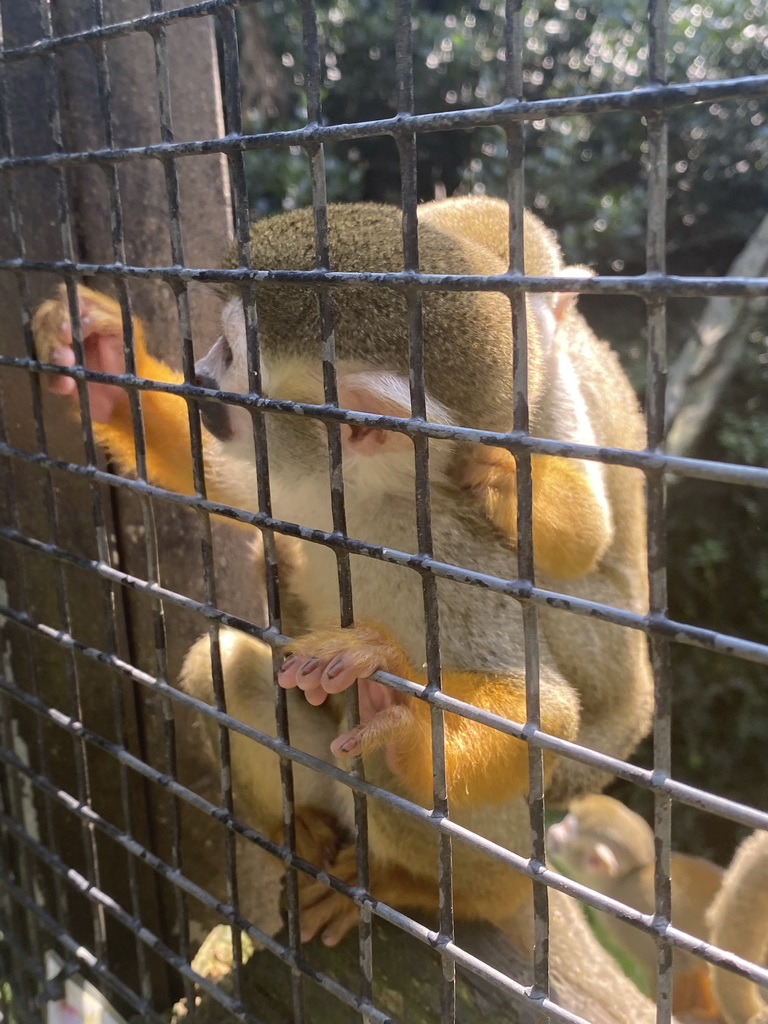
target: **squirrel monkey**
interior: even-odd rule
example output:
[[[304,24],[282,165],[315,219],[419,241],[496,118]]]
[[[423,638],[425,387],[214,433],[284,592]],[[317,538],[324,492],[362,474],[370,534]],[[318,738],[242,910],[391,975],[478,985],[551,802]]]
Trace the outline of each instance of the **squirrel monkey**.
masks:
[[[617,800],[604,795],[593,794],[574,800],[566,817],[547,831],[547,850],[571,878],[644,913],[653,913],[655,908],[654,883],[655,852],[653,831],[644,819]],[[705,915],[721,884],[722,869],[704,859],[679,853],[671,853],[672,910],[674,926],[704,940],[708,933]],[[674,949],[673,954],[673,1012],[694,1014],[699,1017],[719,1018],[720,1014],[710,986],[707,963],[684,950]],[[600,922],[611,940],[631,954],[642,970],[649,992],[654,995],[656,988],[656,945],[653,937],[608,913],[600,913]]]
[[[377,669],[425,682],[425,629],[421,580],[407,568],[353,554],[350,558],[356,625],[345,630],[325,625],[338,609],[338,565],[330,548],[300,540],[301,569],[289,579],[309,630],[295,640],[278,676],[288,695],[292,743],[328,761],[362,753],[369,781],[430,807],[432,791],[430,713],[426,704],[369,679]],[[532,457],[534,550],[541,585],[641,613],[646,609],[643,475],[637,470],[545,456]],[[540,618],[541,727],[618,757],[627,755],[649,727],[652,689],[643,634],[543,607]],[[641,449],[646,442],[636,399],[612,351],[592,334],[568,297],[529,296],[531,430],[536,436]],[[435,422],[499,431],[510,430],[513,398],[510,302],[497,292],[427,292],[422,295],[427,416]],[[435,439],[429,441],[434,558],[505,578],[515,578],[515,461],[502,449]],[[522,616],[516,603],[496,592],[438,578],[444,693],[519,722],[526,720]],[[408,418],[408,315],[405,297],[396,290],[365,283],[332,288],[339,407]],[[445,714],[445,759],[452,820],[514,850],[528,850],[527,745],[458,715]],[[413,442],[400,432],[342,424],[341,435],[348,535],[382,547],[417,552]],[[318,300],[315,287],[266,280],[256,282],[264,393],[271,398],[321,404],[324,400]],[[326,427],[310,416],[275,411],[265,414],[274,517],[332,531]],[[420,264],[426,274],[503,274],[508,268],[506,203],[488,199],[455,199],[419,208]],[[372,798],[369,803],[370,874],[373,897],[393,904],[433,910],[437,906],[436,839],[421,823]],[[245,508],[255,508],[255,473],[251,416],[241,407],[201,402],[207,492],[212,499]],[[390,272],[403,270],[401,214],[397,208],[352,203],[328,208],[331,266],[338,271]],[[307,769],[295,770],[299,849],[341,879],[355,881],[354,848],[335,844],[351,816],[349,790]],[[528,902],[530,886],[526,878],[458,841],[454,847],[454,893],[456,914],[504,925]],[[229,713],[266,732],[273,731],[271,652],[263,643],[226,629],[220,637]],[[150,480],[189,494],[192,482],[185,401],[171,394],[141,393]],[[256,826],[278,834],[283,820],[277,757],[236,733],[232,736],[234,794]],[[258,269],[314,269],[314,229],[311,209],[259,221],[252,227],[252,265]],[[234,297],[223,311],[221,336],[197,366],[199,384],[239,393],[248,391],[246,344],[241,302]],[[122,373],[122,326],[119,308],[109,299],[81,286],[78,291],[87,365]],[[89,385],[97,438],[127,470],[136,465],[127,399],[121,388]],[[335,944],[356,920],[356,907],[317,882],[302,886],[302,935]],[[40,360],[73,365],[67,302],[62,292],[37,310],[33,325]],[[605,773],[544,755],[548,797],[556,803],[605,784]],[[531,214],[525,217],[527,272],[561,273],[563,261],[553,236]],[[208,639],[195,643],[182,670],[182,687],[213,703]],[[133,322],[137,374],[167,382],[181,377],[147,355],[141,323]],[[338,694],[358,680],[361,725],[349,730]],[[50,389],[70,393],[74,382],[57,376]]]
[[[725,872],[720,890],[708,911],[709,938],[712,943],[755,963],[765,965],[768,954],[768,832],[758,831],[747,838],[739,847]],[[747,979],[730,972],[709,966],[714,994],[728,1024],[768,1024],[768,993]]]

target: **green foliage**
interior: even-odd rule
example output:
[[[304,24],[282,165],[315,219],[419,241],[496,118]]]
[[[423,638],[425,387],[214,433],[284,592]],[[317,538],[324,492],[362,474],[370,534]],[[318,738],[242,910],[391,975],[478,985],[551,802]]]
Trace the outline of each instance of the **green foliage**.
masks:
[[[532,123],[527,132],[526,174],[529,204],[559,230],[569,259],[597,263],[602,271],[643,271],[644,253],[646,127],[637,113],[558,118]],[[668,228],[670,266],[712,273],[737,253],[760,213],[768,211],[768,120],[760,99],[685,107],[671,112]],[[573,0],[533,0],[524,6],[524,99],[536,99],[634,89],[649,82],[645,0],[586,5]],[[505,6],[485,0],[441,3],[431,0],[414,8],[414,87],[417,113],[484,107],[505,98]],[[322,97],[325,123],[338,124],[390,117],[397,113],[394,0],[339,0],[318,9],[318,30],[324,71]],[[690,82],[751,75],[764,71],[768,47],[768,0],[749,0],[735,8],[732,0],[710,0],[708,4],[680,3],[672,11],[668,43],[669,81]],[[496,128],[421,134],[419,141],[419,192],[422,199],[433,198],[437,190],[505,194],[507,162],[504,135]],[[328,190],[337,198],[399,201],[399,156],[391,138],[375,138],[338,144],[329,151]],[[285,90],[292,96],[291,115],[283,121],[254,121],[253,128],[273,130],[305,123],[301,17],[288,0],[272,0],[262,6],[270,40],[285,69]],[[297,205],[310,195],[309,167],[265,151],[248,154],[254,203],[262,212]]]
[[[765,611],[768,594],[768,490],[688,479],[671,486],[668,523],[670,615],[674,619],[757,642],[768,643],[768,626]],[[673,706],[673,775],[682,781],[758,807],[768,807],[768,778],[765,771],[765,749],[768,726],[768,670],[763,666],[698,648],[672,645]],[[768,338],[761,336],[751,341],[721,403],[721,411],[700,444],[698,455],[709,459],[768,466]],[[733,824],[676,804],[673,818],[675,847],[727,862],[744,831]],[[651,804],[628,785],[620,784],[612,791],[648,817]],[[652,743],[645,741],[636,758],[649,767],[652,762]]]

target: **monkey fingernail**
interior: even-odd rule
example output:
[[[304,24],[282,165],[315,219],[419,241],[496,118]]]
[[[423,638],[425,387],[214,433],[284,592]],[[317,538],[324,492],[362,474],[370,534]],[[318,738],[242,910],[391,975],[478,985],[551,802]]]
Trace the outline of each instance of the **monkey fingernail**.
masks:
[[[347,734],[336,738],[330,745],[331,752],[334,756],[341,757],[355,756],[361,752],[361,746],[358,736],[354,734]]]
[[[284,672],[290,667],[295,664],[296,660],[296,655],[291,655],[283,662],[279,670],[280,673]]]
[[[345,662],[343,656],[338,656],[327,667],[324,674],[328,679],[333,679],[340,674],[344,667]]]
[[[319,664],[319,659],[311,659],[305,663],[299,671],[299,676],[307,676],[315,670]]]

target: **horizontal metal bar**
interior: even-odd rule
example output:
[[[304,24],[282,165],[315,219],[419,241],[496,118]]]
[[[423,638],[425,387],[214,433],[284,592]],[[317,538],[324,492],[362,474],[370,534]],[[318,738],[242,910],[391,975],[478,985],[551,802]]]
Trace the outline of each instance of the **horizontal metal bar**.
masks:
[[[502,859],[524,873],[529,873],[528,862],[444,819],[438,820],[419,806],[406,799],[378,789],[323,761],[263,733],[200,701],[109,653],[87,646],[61,631],[34,621],[29,615],[0,605],[0,614],[55,643],[114,669],[130,679],[194,710],[272,750],[277,754],[327,775],[348,787],[391,804],[395,808],[426,823],[433,828],[446,829],[471,845],[479,845],[493,856]],[[768,829],[768,813],[707,792],[631,764],[547,734],[478,708],[388,673],[378,672],[374,677],[383,683],[444,710],[459,714],[524,741],[607,771],[621,778],[649,789],[663,791],[682,802],[752,828]],[[261,635],[266,642],[284,643],[287,639],[265,629]],[[49,709],[35,706],[39,713],[48,713]],[[62,719],[62,712],[55,710],[56,720]],[[1,688],[14,693],[6,682]],[[29,697],[18,697],[28,703]]]
[[[164,1024],[164,1018],[154,1010],[152,1006],[106,967],[102,960],[72,937],[63,926],[48,914],[38,903],[34,896],[16,885],[13,879],[0,862],[0,882],[9,895],[19,904],[34,915],[39,922],[67,952],[74,960],[99,978],[130,1005],[143,1015],[143,1019],[159,1024]]]
[[[632,90],[528,101],[506,100],[492,106],[425,114],[399,114],[394,117],[365,122],[327,126],[312,124],[293,130],[246,135],[232,135],[221,138],[133,147],[0,158],[0,169],[5,168],[101,163],[151,158],[168,159],[202,154],[223,153],[228,154],[253,150],[304,146],[389,135],[397,137],[417,133],[457,130],[580,115],[588,116],[616,112],[643,113],[702,103],[764,97],[768,92],[768,74],[712,81],[681,83],[662,86],[647,86]]]
[[[688,478],[763,488],[768,488],[768,468],[677,456],[669,456],[659,451],[644,451],[591,446],[578,443],[537,437],[517,431],[501,432],[485,431],[448,424],[437,424],[415,417],[405,418],[372,414],[330,406],[268,398],[254,394],[243,394],[203,388],[187,383],[173,384],[125,374],[110,374],[81,367],[67,368],[22,357],[0,355],[0,367],[21,369],[96,383],[114,384],[125,389],[166,393],[189,399],[202,399],[253,410],[314,417],[323,421],[344,423],[399,432],[411,436],[422,436],[504,448],[514,454],[541,454],[567,458],[576,458],[639,469],[644,472],[664,471]]]
[[[668,939],[671,945],[687,950],[716,965],[725,967],[760,984],[768,984],[768,970],[713,946],[650,915],[644,914],[567,878],[539,863],[520,856],[445,818],[437,818],[428,810],[353,777],[328,764],[265,735],[192,698],[183,701],[218,721],[281,754],[380,800],[389,803],[425,824],[446,832],[532,879],[635,925],[646,933]],[[237,820],[224,809],[212,804],[75,720],[0,677],[0,688],[9,695],[68,731],[92,743],[170,791],[280,859],[314,877],[400,927],[405,916],[322,871]],[[762,814],[756,822],[747,822],[754,827],[768,828],[768,814]],[[445,710],[463,713],[449,697],[435,703],[447,702]],[[666,789],[665,783],[653,779],[654,773],[645,773],[652,777],[651,788]],[[433,945],[439,941],[438,933],[424,929]],[[722,804],[739,807],[731,801],[720,800]],[[16,755],[3,755],[6,762]],[[440,944],[441,950],[453,946]],[[163,690],[172,688],[158,685]]]
[[[157,583],[126,573],[103,561],[88,558],[65,550],[50,542],[41,541],[8,527],[0,527],[0,538],[23,546],[45,557],[57,560],[97,574],[103,578],[143,594],[150,600],[161,600],[182,608],[196,612],[209,621],[213,621],[260,639],[278,648],[289,642],[289,638],[278,635],[245,619],[164,587]]]
[[[65,880],[78,893],[105,911],[184,977],[203,990],[218,1003],[247,1024],[263,1024],[262,1020],[249,1012],[242,1002],[231,995],[209,978],[196,972],[183,958],[169,947],[142,922],[127,911],[110,895],[28,834],[20,824],[0,810],[0,824],[9,831],[53,871]],[[396,1024],[388,1016],[382,1014],[377,1018],[380,1024]]]
[[[154,279],[230,285],[267,281],[275,283],[340,287],[368,284],[400,290],[475,292],[497,292],[508,295],[521,291],[533,293],[564,292],[595,295],[633,295],[650,299],[657,296],[690,298],[724,296],[761,298],[768,295],[768,277],[701,277],[661,274],[602,276],[579,278],[555,276],[531,276],[513,273],[490,275],[456,274],[432,274],[413,271],[393,272],[364,272],[317,270],[258,270],[246,268],[197,268],[178,265],[149,267],[119,263],[88,263],[64,259],[49,261],[14,257],[0,260],[0,271],[53,273],[68,277],[95,276],[134,279]]]
[[[142,31],[151,33],[173,22],[196,17],[214,15],[218,12],[238,8],[256,0],[197,0],[197,2],[170,10],[145,15],[107,25],[96,25],[84,30],[56,37],[49,36],[21,46],[0,50],[0,66],[27,60],[32,57],[46,55],[76,45],[105,41]]]
[[[768,646],[655,615],[643,615],[564,594],[543,590],[526,581],[496,577],[439,561],[424,555],[415,555],[275,519],[259,513],[249,512],[204,499],[165,490],[141,481],[119,477],[90,466],[66,463],[37,452],[31,454],[0,442],[0,456],[7,455],[26,462],[75,474],[100,483],[160,498],[190,508],[199,509],[257,527],[300,539],[409,568],[421,574],[430,573],[440,577],[506,594],[520,601],[531,601],[537,604],[639,630],[649,635],[663,636],[675,642],[733,656],[759,664],[768,664]]]
[[[388,673],[378,672],[375,678],[393,688],[431,704],[519,738],[525,738],[536,745],[587,764],[593,765],[641,786],[652,788],[659,786],[653,773],[572,743],[533,731],[498,716],[437,692],[427,692],[426,688]],[[290,638],[162,587],[116,569],[111,565],[67,552],[55,545],[34,539],[9,528],[0,528],[0,538],[22,545],[44,556],[59,559],[146,594],[150,598],[163,600],[196,612],[209,619],[251,635],[278,649],[290,642]],[[702,810],[709,811],[754,828],[768,828],[768,814],[717,796],[669,778],[663,784],[664,790],[680,801]],[[219,721],[219,712],[203,704],[205,712]],[[125,673],[126,663],[115,663],[113,667]],[[178,699],[178,691],[170,687],[170,695]],[[250,737],[259,741],[260,733]]]
[[[287,864],[298,868],[386,920],[415,938],[450,955],[480,976],[527,1002],[531,999],[527,988],[505,975],[484,964],[453,943],[447,944],[439,932],[432,931],[393,908],[372,899],[370,895],[346,884],[273,843],[254,830],[237,821],[226,809],[210,804],[198,795],[158,772],[125,751],[70,718],[20,690],[0,677],[0,688],[58,725],[94,744],[100,749],[117,757],[120,762],[129,765],[181,798],[207,813],[217,821],[277,856]],[[552,1016],[569,1024],[589,1024],[581,1018],[552,1004]],[[382,799],[391,795],[355,778],[356,787],[363,791],[367,789]],[[287,961],[302,969],[303,961],[292,957],[292,950],[285,948]],[[411,805],[427,823],[433,821],[432,815],[422,808]],[[523,860],[498,847],[503,859]],[[330,774],[345,774],[333,769]],[[271,950],[275,943],[272,939],[268,945]],[[329,768],[323,761],[316,764]]]
[[[246,934],[254,941],[263,945],[289,967],[300,971],[352,1009],[365,1012],[380,1024],[394,1024],[389,1016],[382,1013],[373,1004],[361,999],[303,959],[295,956],[292,950],[236,912],[231,905],[223,903],[135,840],[133,836],[121,830],[100,815],[91,807],[50,782],[47,777],[35,772],[10,752],[0,747],[0,758],[10,767],[22,774],[50,798],[58,802],[65,810],[97,828],[129,853],[160,874],[166,881],[180,888]]]

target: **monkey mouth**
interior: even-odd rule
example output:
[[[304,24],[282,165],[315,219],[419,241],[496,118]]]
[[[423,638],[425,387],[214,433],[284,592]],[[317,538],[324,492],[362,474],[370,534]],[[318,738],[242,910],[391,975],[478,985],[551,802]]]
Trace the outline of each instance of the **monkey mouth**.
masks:
[[[202,422],[205,427],[213,436],[222,441],[227,441],[231,439],[233,434],[229,408],[222,403],[204,399],[198,399],[196,403],[199,409]],[[212,377],[206,374],[197,374],[194,381],[195,386],[212,390],[218,389],[218,382]]]

